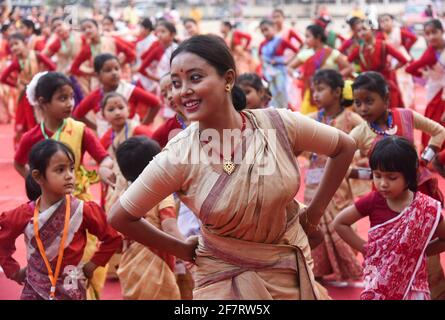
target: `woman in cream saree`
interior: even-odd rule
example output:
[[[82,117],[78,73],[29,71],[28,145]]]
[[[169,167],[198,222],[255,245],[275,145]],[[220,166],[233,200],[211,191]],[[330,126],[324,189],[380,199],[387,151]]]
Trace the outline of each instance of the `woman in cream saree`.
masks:
[[[220,120],[223,126],[230,129],[245,128],[234,151],[233,172],[229,173],[219,161],[211,161],[209,154],[216,154],[211,144],[204,144],[208,126],[205,116],[174,137],[112,208],[109,220],[116,229],[145,245],[157,247],[196,264],[194,299],[327,299],[327,292],[314,280],[309,243],[299,218],[310,233],[314,231],[327,205],[346,172],[354,152],[353,142],[344,133],[288,110],[252,110],[237,112],[243,105],[237,97],[238,87],[232,87],[236,78],[235,64],[228,49],[216,36],[197,36],[183,42],[172,57],[172,78],[174,86],[173,92],[179,89],[178,80],[199,66],[209,82],[215,80],[219,85],[209,85],[209,94],[201,88],[191,86],[186,92],[195,92],[201,99],[202,109],[213,105],[207,102],[214,98],[222,103],[215,110],[228,118],[213,113],[212,118]],[[197,242],[194,238],[183,242],[158,232],[151,226],[140,219],[146,211],[154,206],[166,196],[176,191],[179,197],[195,214],[201,222],[202,235]],[[318,193],[306,210],[301,210],[294,198],[300,186],[300,173],[295,157],[300,151],[310,151],[331,156]],[[216,71],[221,66],[212,61],[228,61],[225,73]],[[187,116],[193,121],[207,111],[189,112]],[[223,57],[207,60],[207,54]],[[200,48],[215,48],[201,53]],[[187,103],[186,112],[193,106]]]

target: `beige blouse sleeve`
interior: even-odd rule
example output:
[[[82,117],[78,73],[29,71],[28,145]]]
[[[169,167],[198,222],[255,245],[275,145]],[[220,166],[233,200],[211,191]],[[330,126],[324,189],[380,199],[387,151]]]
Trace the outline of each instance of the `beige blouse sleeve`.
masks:
[[[414,111],[413,112],[413,117],[414,125],[415,129],[417,129],[430,135],[432,137],[429,141],[429,145],[430,145],[440,148],[445,140],[445,129],[442,125]]]
[[[307,151],[330,156],[333,154],[337,147],[339,138],[340,130],[318,122],[297,112],[293,112],[289,110],[279,110],[279,111],[287,130],[289,139],[292,146],[294,154],[296,154],[302,151]]]
[[[183,182],[184,172],[187,166],[174,160],[179,158],[178,149],[174,146],[168,145],[163,151],[154,158],[141,174],[136,181],[133,182],[127,190],[120,198],[120,203],[127,212],[136,217],[143,217],[150,210],[173,193],[180,190]]]

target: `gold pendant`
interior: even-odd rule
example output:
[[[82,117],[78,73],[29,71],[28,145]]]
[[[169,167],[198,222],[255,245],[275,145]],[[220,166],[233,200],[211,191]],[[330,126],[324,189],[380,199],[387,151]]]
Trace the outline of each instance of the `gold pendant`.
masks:
[[[234,172],[235,168],[235,164],[230,160],[224,160],[223,165],[223,170],[229,175],[230,175]]]

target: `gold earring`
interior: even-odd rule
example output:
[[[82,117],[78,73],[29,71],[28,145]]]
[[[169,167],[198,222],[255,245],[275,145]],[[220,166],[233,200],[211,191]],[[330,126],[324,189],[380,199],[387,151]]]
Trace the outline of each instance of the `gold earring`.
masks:
[[[226,92],[231,92],[231,88],[230,84],[227,84],[225,87]]]

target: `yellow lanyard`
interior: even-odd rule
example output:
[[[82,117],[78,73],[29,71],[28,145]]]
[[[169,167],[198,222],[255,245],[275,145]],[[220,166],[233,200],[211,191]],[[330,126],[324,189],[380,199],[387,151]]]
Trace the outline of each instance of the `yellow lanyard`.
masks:
[[[40,238],[39,231],[38,221],[39,207],[40,204],[38,199],[35,206],[33,223],[36,242],[41,256],[46,266],[51,284],[50,294],[49,299],[54,300],[55,296],[57,280],[59,276],[64,252],[65,242],[67,237],[69,224],[71,207],[70,206],[70,195],[66,195],[66,204],[65,220],[62,238],[59,249],[57,261],[56,265],[55,274],[54,274],[49,261],[46,255],[46,251]]]

